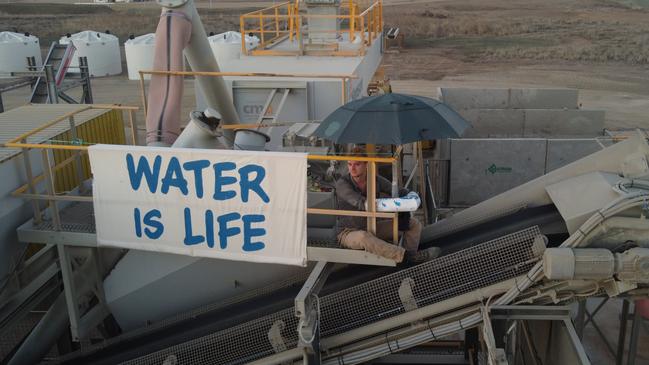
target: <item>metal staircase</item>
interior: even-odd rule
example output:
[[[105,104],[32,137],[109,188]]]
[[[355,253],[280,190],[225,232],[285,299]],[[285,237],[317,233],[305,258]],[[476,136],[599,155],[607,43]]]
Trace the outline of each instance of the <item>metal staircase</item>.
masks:
[[[30,100],[31,103],[58,103],[58,93],[57,89],[62,83],[65,77],[68,68],[72,60],[74,54],[75,48],[72,43],[64,45],[57,42],[53,42],[44,63],[44,69],[46,74],[37,78],[35,82]],[[55,81],[53,83],[47,80]]]

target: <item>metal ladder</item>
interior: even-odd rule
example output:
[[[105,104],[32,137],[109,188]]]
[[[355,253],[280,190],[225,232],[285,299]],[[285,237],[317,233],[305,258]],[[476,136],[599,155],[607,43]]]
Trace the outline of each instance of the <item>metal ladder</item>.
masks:
[[[271,90],[271,91],[259,116],[257,120],[257,124],[261,125],[265,122],[269,122],[271,124],[276,122],[279,115],[291,90],[290,88],[284,88],[284,90],[278,105],[276,109],[272,110],[271,106],[274,99],[276,95],[280,88],[275,88]]]
[[[58,103],[58,95],[57,88],[62,83],[73,56],[75,49],[74,45],[71,43],[64,45],[57,42],[53,42],[49,51],[43,67],[46,73],[45,77],[39,76],[34,84],[32,94],[30,98],[30,103]],[[50,83],[54,80],[54,84]]]

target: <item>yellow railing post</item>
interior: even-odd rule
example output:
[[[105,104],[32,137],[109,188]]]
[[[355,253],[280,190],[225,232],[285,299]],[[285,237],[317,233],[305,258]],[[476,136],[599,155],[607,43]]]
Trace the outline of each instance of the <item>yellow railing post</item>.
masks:
[[[240,24],[241,44],[241,53],[247,55],[247,52],[245,40],[246,31],[245,26],[245,17],[241,15],[240,20]]]
[[[302,23],[302,18],[298,15],[300,14],[296,14],[297,18],[296,36],[298,43],[300,52],[302,53],[303,51],[302,35],[301,31]]]
[[[363,15],[362,17],[360,17],[361,24],[360,25],[361,40],[362,48],[362,49],[364,53],[365,47],[365,19]]]
[[[265,45],[264,26],[263,17],[261,10],[259,13],[260,31],[261,47],[263,48]],[[244,38],[246,37],[242,37],[242,39]]]
[[[355,31],[354,28],[354,7],[353,0],[349,0],[349,42],[353,44]]]
[[[378,4],[379,8],[379,23],[380,29],[381,35],[384,29],[383,26],[383,15],[382,0],[379,0]]]
[[[371,45],[372,43],[372,20],[371,13],[372,9],[370,7],[367,12],[366,14],[367,18],[368,39],[368,45]]]
[[[276,33],[276,37],[279,37],[279,8],[275,7],[275,23]]]
[[[301,32],[301,23],[301,19],[299,13],[299,4],[298,0],[296,0],[295,3],[293,11],[293,15],[295,19],[294,24],[295,38],[297,38],[301,43],[301,33],[298,37],[298,32]],[[301,51],[301,47],[300,45],[300,49]]]
[[[288,15],[289,35],[289,41],[292,42],[293,40],[294,21],[293,14],[293,8],[292,4],[289,3],[287,13],[288,11]]]
[[[368,212],[372,213],[376,213],[376,163],[371,160],[368,164],[367,175],[368,179],[367,184],[367,208]],[[368,218],[367,226],[370,233],[376,235],[376,215]]]
[[[146,91],[144,79],[144,75],[142,71],[139,71],[140,81],[139,79],[140,87],[140,94],[143,107],[144,119],[146,119],[147,113],[147,104]]]
[[[377,37],[381,37],[381,33],[380,35],[381,29],[381,9],[377,4],[376,11],[376,35]]]
[[[138,141],[137,130],[135,126],[136,124],[136,117],[133,110],[128,110],[129,125],[131,129],[132,139],[132,145],[135,145],[134,146],[138,145]]]

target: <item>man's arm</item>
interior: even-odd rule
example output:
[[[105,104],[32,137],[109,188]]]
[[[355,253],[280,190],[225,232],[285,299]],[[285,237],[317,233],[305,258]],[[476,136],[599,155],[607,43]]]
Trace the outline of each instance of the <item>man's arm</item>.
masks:
[[[335,187],[336,187],[336,196],[339,201],[343,201],[353,206],[358,210],[365,210],[366,198],[360,193],[355,190],[354,189],[350,182],[349,182],[343,178],[337,180]]]

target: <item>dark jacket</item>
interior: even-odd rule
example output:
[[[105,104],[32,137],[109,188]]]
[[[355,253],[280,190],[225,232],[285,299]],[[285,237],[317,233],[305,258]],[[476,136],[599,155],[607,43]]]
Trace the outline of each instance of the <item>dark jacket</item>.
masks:
[[[365,211],[366,194],[360,190],[349,174],[349,172],[338,179],[335,186],[336,190],[337,209],[344,210],[348,210]],[[345,229],[362,230],[367,230],[367,217],[338,216],[337,219],[337,234]],[[392,186],[390,181],[381,176],[377,175],[376,182],[376,198],[386,198],[391,197],[391,190]],[[399,189],[399,196],[405,196],[409,191],[405,189]]]

